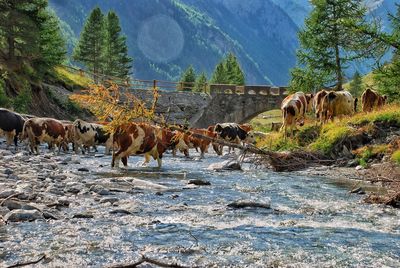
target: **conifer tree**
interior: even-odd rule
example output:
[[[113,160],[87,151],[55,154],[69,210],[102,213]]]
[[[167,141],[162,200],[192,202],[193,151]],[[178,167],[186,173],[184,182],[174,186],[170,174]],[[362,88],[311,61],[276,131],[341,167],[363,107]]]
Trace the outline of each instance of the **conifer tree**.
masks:
[[[48,68],[60,62],[63,58],[65,53],[63,49],[64,43],[59,32],[59,28],[54,16],[51,15],[47,9],[47,0],[0,0],[0,57],[4,59],[7,64],[12,65],[18,69],[23,63],[32,64],[34,60],[37,68],[42,64]]]
[[[103,71],[104,55],[105,34],[104,25],[104,16],[101,11],[99,7],[96,7],[91,13],[86,21],[83,29],[80,35],[80,38],[74,50],[73,55],[74,60],[81,62],[87,66],[92,72],[94,76],[94,79],[97,83],[98,79],[98,75]]]
[[[44,22],[41,24],[40,31],[39,49],[40,57],[34,62],[39,72],[44,73],[49,70],[54,66],[61,63],[65,58],[66,52],[66,43],[62,36],[61,31],[59,24],[59,20],[54,13],[46,10],[42,10],[43,14]]]
[[[243,71],[242,71],[240,66],[236,57],[233,53],[229,53],[226,58],[224,62],[225,71],[228,83],[229,84],[240,85],[244,85],[245,82],[244,75]]]
[[[132,59],[128,55],[128,49],[126,43],[126,37],[121,34],[121,29],[119,19],[115,12],[110,11],[107,15],[105,23],[105,37],[106,35],[105,43],[104,60],[104,73],[107,75],[118,77],[123,79],[127,78],[130,73],[130,70],[132,66]]]
[[[224,63],[225,62],[221,62],[217,64],[211,78],[211,83],[216,84],[227,84],[228,82],[228,78],[227,80],[226,73]]]
[[[207,83],[207,77],[205,73],[203,72],[200,74],[199,74],[195,82],[194,92],[205,92],[206,87]]]
[[[342,85],[344,81],[343,72],[347,67],[349,62],[356,60],[374,56],[375,46],[373,40],[370,36],[364,34],[360,31],[354,31],[349,25],[366,29],[369,28],[369,23],[365,20],[366,8],[362,0],[310,0],[314,8],[305,22],[305,27],[299,34],[299,38],[301,47],[297,54],[299,62],[301,67],[309,70],[305,73],[311,73],[315,72],[325,75],[324,79],[324,83],[330,83],[335,82],[338,90],[342,90]]]
[[[356,71],[351,82],[350,83],[349,91],[352,95],[356,97],[360,97],[364,89],[362,78],[362,77],[358,71]]]
[[[190,91],[194,86],[194,84],[196,80],[196,76],[195,71],[192,65],[190,65],[185,71],[182,75],[182,76],[180,80],[182,87],[181,89],[183,90]]]

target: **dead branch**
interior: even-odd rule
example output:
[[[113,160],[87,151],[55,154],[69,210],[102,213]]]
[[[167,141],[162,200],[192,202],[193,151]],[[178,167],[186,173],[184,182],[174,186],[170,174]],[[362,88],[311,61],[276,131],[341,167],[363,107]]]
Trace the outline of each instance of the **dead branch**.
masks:
[[[20,267],[29,265],[36,264],[45,259],[46,257],[46,256],[44,253],[40,258],[34,261],[32,261],[20,263],[15,264],[7,267],[8,268]]]
[[[142,256],[141,259],[134,263],[128,264],[120,264],[111,266],[108,268],[134,268],[144,263],[147,263],[156,265],[160,267],[173,268],[189,268],[189,266],[185,266],[174,263],[165,263],[158,260],[152,259],[145,256]],[[195,266],[190,266],[193,267]]]

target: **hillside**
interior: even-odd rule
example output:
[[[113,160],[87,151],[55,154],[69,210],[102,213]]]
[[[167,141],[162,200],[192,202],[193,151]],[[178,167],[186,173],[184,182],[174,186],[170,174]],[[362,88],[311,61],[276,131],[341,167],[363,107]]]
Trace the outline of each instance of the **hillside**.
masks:
[[[123,1],[99,0],[50,0],[50,5],[61,19],[64,33],[68,38],[70,52],[80,32],[85,19],[93,7],[100,6],[104,13],[111,9],[119,15],[123,31],[127,36],[127,41],[130,55],[134,58],[134,76],[141,79],[154,79],[177,80],[183,70],[192,63],[198,72],[205,71],[210,75],[216,64],[227,52],[232,51],[237,55],[242,66],[245,71],[247,83],[286,85],[289,78],[289,70],[295,63],[295,50],[298,45],[296,33],[297,27],[286,13],[271,1],[252,0],[245,2],[245,7],[240,0],[207,0],[203,1],[185,0],[167,0],[163,1],[151,0]]]

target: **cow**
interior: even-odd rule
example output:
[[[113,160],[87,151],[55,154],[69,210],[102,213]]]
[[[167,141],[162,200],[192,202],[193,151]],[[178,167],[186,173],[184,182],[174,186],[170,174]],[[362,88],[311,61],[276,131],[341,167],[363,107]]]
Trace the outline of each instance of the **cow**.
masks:
[[[63,124],[59,121],[55,119],[51,118],[31,118],[26,121],[23,128],[23,139],[28,138],[30,148],[31,152],[39,154],[39,150],[38,145],[43,142],[56,145],[59,153],[64,142],[65,134],[65,130]]]
[[[68,151],[69,149],[69,144],[71,143],[73,147],[73,151],[74,149],[74,134],[75,134],[73,122],[65,120],[63,120],[61,121],[64,127],[65,131],[66,132],[64,141],[63,148],[64,151]]]
[[[116,128],[113,134],[113,142],[118,148],[117,152],[113,151],[112,162],[111,167],[119,167],[120,159],[124,166],[127,166],[128,157],[131,155],[138,155],[145,154],[145,163],[149,162],[151,155],[157,162],[160,169],[162,165],[162,156],[165,151],[175,145],[177,141],[175,132],[171,131],[170,129],[153,126],[147,123],[136,123],[132,122],[123,124]]]
[[[328,91],[323,89],[316,93],[316,94],[313,99],[313,107],[315,114],[316,120],[318,123],[318,121],[322,122],[322,102],[323,98],[331,91]]]
[[[282,125],[280,131],[284,131],[285,138],[287,135],[287,128],[289,128],[292,136],[293,133],[293,128],[296,128],[296,123],[303,127],[306,112],[311,112],[312,106],[313,94],[305,94],[302,92],[297,92],[288,96],[282,101],[281,108],[283,119]]]
[[[368,88],[363,93],[361,97],[362,107],[362,111],[365,112],[370,112],[385,105],[387,100],[387,96],[381,96],[380,94],[373,90]]]
[[[188,157],[190,148],[200,148],[200,158],[204,158],[204,154],[208,151],[209,146],[212,142],[211,138],[212,139],[217,138],[217,133],[213,131],[212,126],[207,129],[201,129],[193,128],[186,132],[178,134],[182,137],[178,141],[174,149],[173,153],[175,156],[175,151],[179,149],[181,151]],[[213,146],[214,150],[219,154],[218,148],[214,143]],[[202,139],[202,136],[207,137]]]
[[[325,124],[329,119],[333,121],[336,116],[353,115],[357,109],[357,105],[358,99],[353,97],[348,91],[343,90],[341,91],[332,91],[325,95],[322,101],[322,120]]]
[[[240,124],[234,123],[219,123],[215,125],[214,129],[217,134],[218,134],[218,138],[220,138],[226,141],[237,144],[240,144],[241,142],[246,143],[255,143],[254,136],[250,134],[252,133],[249,131],[247,131],[242,128]],[[221,145],[219,150],[222,154],[223,146],[222,147]],[[229,147],[229,152],[230,154],[231,147]]]
[[[78,119],[73,122],[73,133],[74,145],[75,153],[78,153],[78,149],[80,149],[84,155],[85,151],[83,147],[89,148],[89,151],[91,146],[95,147],[97,145],[105,145],[105,154],[110,154],[110,151],[113,145],[112,141],[113,139],[111,134],[107,132],[104,126],[100,124],[90,123],[80,119]]]
[[[5,136],[6,138],[7,147],[11,145],[13,141],[16,148],[17,148],[18,144],[18,138],[21,133],[22,133],[25,120],[20,114],[10,111],[6,109],[0,108],[0,130],[1,134]]]

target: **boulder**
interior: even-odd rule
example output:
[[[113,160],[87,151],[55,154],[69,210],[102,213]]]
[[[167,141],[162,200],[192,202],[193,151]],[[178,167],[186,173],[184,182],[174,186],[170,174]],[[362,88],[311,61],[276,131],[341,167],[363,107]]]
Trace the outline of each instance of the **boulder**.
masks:
[[[20,209],[16,209],[11,211],[4,216],[4,220],[7,222],[15,222],[32,221],[40,219],[44,219],[42,213],[37,210],[28,210]]]

